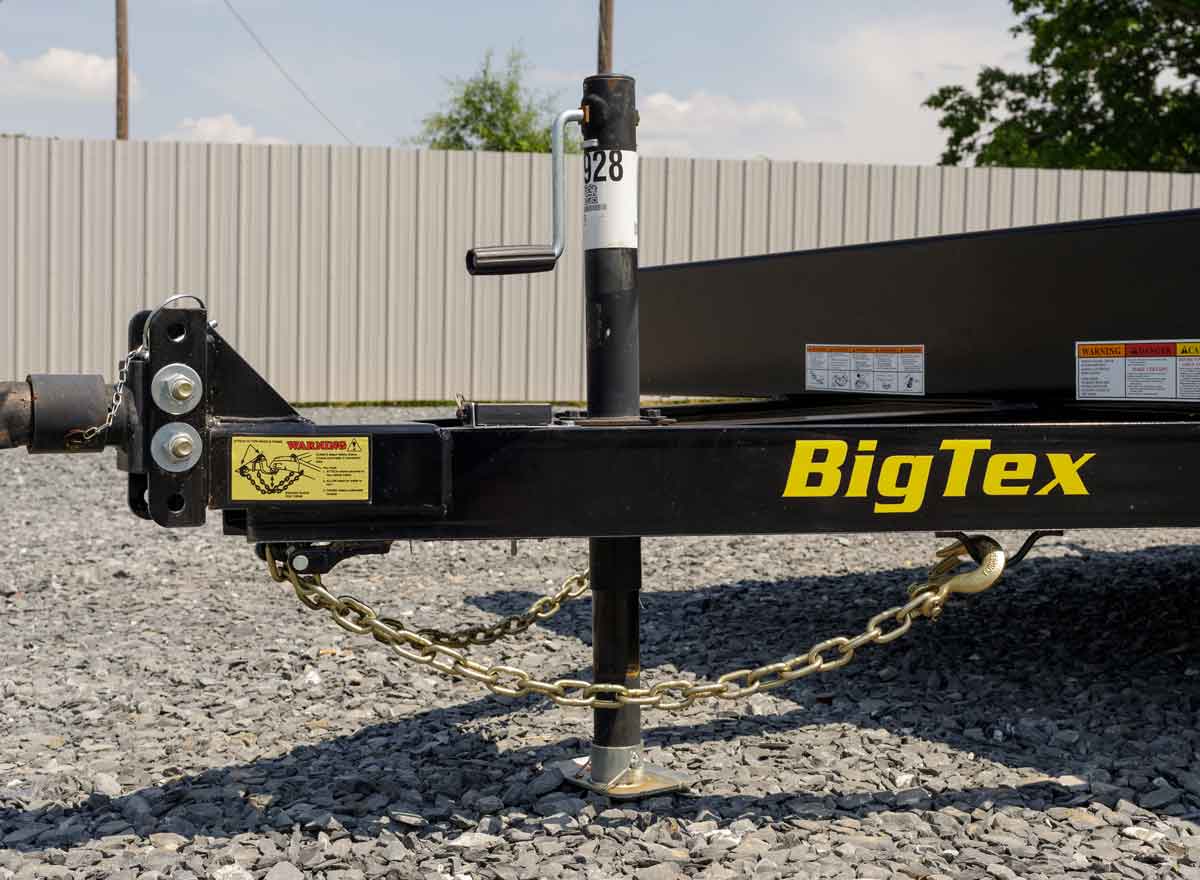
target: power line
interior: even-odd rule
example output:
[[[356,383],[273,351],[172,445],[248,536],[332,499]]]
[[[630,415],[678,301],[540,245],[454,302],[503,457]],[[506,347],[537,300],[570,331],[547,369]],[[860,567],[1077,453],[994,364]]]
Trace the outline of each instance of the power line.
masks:
[[[248,23],[235,8],[230,0],[224,0],[225,5],[244,29],[283,76],[304,99],[348,144],[353,145],[353,141],[344,132],[316,103],[287,71],[278,59],[274,56]]]

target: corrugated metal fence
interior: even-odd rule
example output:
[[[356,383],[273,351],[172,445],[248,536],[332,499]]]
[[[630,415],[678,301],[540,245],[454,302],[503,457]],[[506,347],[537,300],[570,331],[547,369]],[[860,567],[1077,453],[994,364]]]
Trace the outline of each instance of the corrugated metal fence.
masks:
[[[569,248],[556,273],[524,277],[471,279],[462,265],[470,245],[549,240],[549,161],[546,155],[436,152],[370,148],[0,139],[0,378],[36,371],[96,371],[112,377],[130,314],[181,290],[204,297],[224,334],[292,401],[445,400],[460,392],[479,399],[580,399],[583,395],[582,280],[577,187],[571,187]],[[1196,175],[849,165],[832,163],[642,159],[640,261],[646,265],[1199,206]],[[567,174],[580,179],[579,159],[571,158]]]

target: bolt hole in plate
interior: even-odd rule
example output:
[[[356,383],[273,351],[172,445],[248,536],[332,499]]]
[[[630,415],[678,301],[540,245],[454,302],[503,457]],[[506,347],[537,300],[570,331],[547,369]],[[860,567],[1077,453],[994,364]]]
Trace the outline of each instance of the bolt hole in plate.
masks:
[[[173,415],[183,415],[193,410],[203,399],[203,383],[198,373],[189,365],[181,363],[174,363],[163,366],[155,374],[151,383],[151,395],[155,404],[162,410]]]
[[[167,499],[166,503],[169,510],[173,513],[177,514],[182,512],[186,506],[186,499],[181,493],[172,493]]]
[[[174,342],[179,343],[183,342],[187,336],[187,330],[186,325],[181,322],[174,322],[167,327],[167,334],[169,339]]]

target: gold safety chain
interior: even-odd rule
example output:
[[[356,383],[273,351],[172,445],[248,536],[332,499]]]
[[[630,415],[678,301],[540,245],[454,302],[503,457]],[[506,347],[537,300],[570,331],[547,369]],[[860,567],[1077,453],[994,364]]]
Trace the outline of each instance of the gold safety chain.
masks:
[[[507,637],[524,632],[536,623],[553,617],[567,601],[580,597],[590,589],[590,570],[585,570],[566,578],[555,593],[538,598],[523,614],[510,616],[494,624],[471,626],[452,631],[447,631],[431,628],[420,629],[416,632],[440,645],[456,648],[487,645]]]
[[[353,634],[370,635],[401,658],[455,677],[470,679],[501,696],[541,695],[564,707],[615,708],[630,705],[680,711],[699,701],[711,699],[736,700],[777,688],[811,674],[839,669],[851,662],[858,650],[869,645],[890,643],[908,633],[915,618],[937,619],[952,595],[982,593],[998,581],[1005,567],[1005,552],[995,541],[983,536],[974,539],[981,562],[976,568],[960,573],[955,572],[969,552],[961,541],[937,551],[938,560],[925,579],[909,588],[909,601],[873,615],[862,632],[853,637],[837,636],[817,643],[802,654],[773,664],[727,672],[712,683],[680,679],[666,680],[648,687],[633,688],[613,683],[593,683],[576,679],[539,680],[520,668],[504,665],[489,665],[469,659],[460,647],[440,642],[431,636],[442,635],[459,640],[455,644],[484,644],[528,628],[534,621],[552,616],[565,601],[582,595],[589,587],[588,571],[568,577],[556,593],[539,600],[525,613],[489,627],[473,627],[447,635],[431,629],[413,631],[396,619],[380,617],[374,609],[350,595],[334,596],[322,584],[320,575],[301,575],[287,562],[280,568],[269,546],[265,549],[269,574],[277,582],[290,582],[299,600],[311,610],[326,610],[338,625]]]

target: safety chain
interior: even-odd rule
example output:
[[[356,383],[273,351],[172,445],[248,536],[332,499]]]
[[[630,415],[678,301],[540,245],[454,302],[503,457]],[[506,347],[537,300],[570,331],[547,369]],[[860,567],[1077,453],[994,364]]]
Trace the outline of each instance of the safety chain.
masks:
[[[973,539],[980,566],[965,573],[954,573],[968,551],[961,541],[942,549],[927,578],[909,588],[910,601],[877,613],[856,637],[836,636],[813,645],[807,652],[780,662],[725,673],[714,682],[700,683],[683,679],[666,680],[649,687],[633,688],[613,683],[593,683],[576,679],[539,680],[520,668],[504,665],[489,665],[471,660],[457,647],[441,643],[428,634],[470,640],[473,629],[487,634],[491,642],[510,633],[501,631],[509,622],[442,635],[436,630],[411,630],[398,620],[379,617],[375,610],[351,595],[334,596],[322,585],[320,575],[301,575],[287,562],[281,572],[269,545],[266,549],[267,568],[274,581],[290,583],[300,601],[310,609],[327,611],[339,626],[351,633],[372,636],[402,658],[431,668],[441,673],[478,682],[495,694],[510,697],[539,694],[562,706],[614,709],[629,705],[681,711],[699,701],[711,699],[736,700],[776,688],[812,674],[843,668],[854,658],[856,651],[869,645],[890,643],[909,632],[915,617],[938,618],[951,595],[983,592],[994,584],[1003,572],[1006,558],[1002,548],[988,537]],[[525,613],[509,620],[543,619],[554,614],[565,600],[581,595],[588,589],[587,571],[567,578],[556,593],[541,600]],[[526,630],[532,621],[511,631]]]
[[[98,435],[109,430],[120,407],[128,377],[129,365],[133,360],[148,354],[148,347],[143,343],[128,353],[120,363],[118,377],[112,398],[108,406],[104,421],[98,425],[87,428],[82,434],[82,438],[85,443],[90,441]]]
[[[546,620],[558,613],[564,602],[580,597],[590,589],[590,570],[584,570],[565,579],[554,594],[538,598],[524,613],[508,617],[495,624],[470,626],[453,631],[446,631],[430,628],[419,629],[418,634],[432,640],[437,644],[454,648],[488,645],[502,639],[525,631],[539,621]]]

